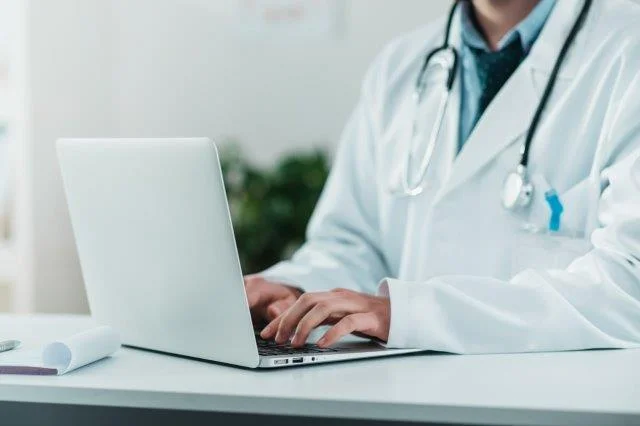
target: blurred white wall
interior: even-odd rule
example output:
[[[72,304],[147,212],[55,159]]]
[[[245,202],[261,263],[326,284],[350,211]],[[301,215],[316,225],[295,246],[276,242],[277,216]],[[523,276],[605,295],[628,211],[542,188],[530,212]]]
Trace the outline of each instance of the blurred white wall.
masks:
[[[27,79],[28,107],[26,131],[31,191],[31,223],[32,271],[29,281],[30,309],[43,312],[81,312],[87,309],[84,291],[55,152],[55,141],[58,137],[109,134],[113,132],[111,102],[112,84],[108,42],[112,25],[109,19],[109,2],[80,0],[31,0],[27,12]]]
[[[284,150],[307,146],[311,143],[335,143],[357,96],[362,75],[375,54],[392,37],[430,21],[446,9],[450,1],[399,0],[351,0],[346,2],[346,25],[341,36],[332,39],[302,40],[257,40],[239,35],[233,17],[235,0],[216,1],[204,0],[115,0],[112,7],[112,50],[114,129],[118,134],[125,135],[238,137],[258,161],[268,161]]]
[[[54,142],[58,137],[87,136],[208,136],[216,138],[237,137],[256,161],[270,162],[282,151],[320,144],[334,145],[357,98],[361,77],[378,50],[392,37],[432,20],[448,8],[449,0],[348,0],[343,34],[333,39],[309,41],[293,40],[253,40],[240,36],[233,26],[231,0],[30,0],[28,18],[30,116],[29,147],[34,158],[32,187],[34,212],[34,309],[47,312],[82,312],[87,310],[79,269],[55,156]]]

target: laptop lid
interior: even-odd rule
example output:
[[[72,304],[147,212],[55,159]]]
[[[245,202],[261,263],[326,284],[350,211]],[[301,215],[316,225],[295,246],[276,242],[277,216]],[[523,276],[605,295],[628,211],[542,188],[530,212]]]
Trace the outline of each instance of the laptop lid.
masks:
[[[120,332],[124,343],[133,346],[249,367],[258,367],[259,360],[216,147],[206,138],[186,139],[62,139],[56,144],[74,233],[91,311],[96,321],[113,326]]]

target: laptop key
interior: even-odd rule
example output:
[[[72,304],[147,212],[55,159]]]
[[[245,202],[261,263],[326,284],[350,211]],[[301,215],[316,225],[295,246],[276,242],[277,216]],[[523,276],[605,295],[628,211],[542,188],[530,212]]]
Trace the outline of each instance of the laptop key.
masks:
[[[319,353],[334,352],[335,350],[328,348],[329,349],[324,349],[312,344],[307,344],[300,348],[295,348],[288,344],[280,345],[273,341],[266,341],[257,337],[257,343],[260,356],[261,355],[271,356],[280,355],[314,354]]]

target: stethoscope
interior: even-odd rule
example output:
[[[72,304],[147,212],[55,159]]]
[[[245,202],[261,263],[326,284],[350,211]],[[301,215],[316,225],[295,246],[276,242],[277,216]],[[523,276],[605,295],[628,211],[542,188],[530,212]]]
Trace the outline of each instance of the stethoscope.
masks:
[[[458,69],[459,55],[455,47],[450,45],[450,34],[453,20],[458,4],[461,0],[456,0],[449,14],[443,44],[429,53],[426,57],[420,70],[413,94],[414,106],[414,118],[412,124],[411,146],[409,147],[401,178],[402,189],[391,191],[395,194],[406,197],[414,197],[420,195],[425,189],[425,180],[442,127],[447,107]],[[531,202],[533,196],[534,188],[527,174],[530,148],[545,108],[550,98],[556,83],[559,72],[570,48],[585,21],[593,0],[585,0],[585,3],[560,52],[530,126],[520,152],[520,161],[516,169],[507,175],[502,191],[502,204],[506,209],[513,210],[528,206]],[[413,151],[418,134],[418,112],[425,95],[427,87],[425,76],[429,67],[438,67],[443,69],[447,74],[444,91],[440,99],[438,106],[435,124],[431,131],[425,153],[419,168],[416,181],[409,176],[413,157]]]

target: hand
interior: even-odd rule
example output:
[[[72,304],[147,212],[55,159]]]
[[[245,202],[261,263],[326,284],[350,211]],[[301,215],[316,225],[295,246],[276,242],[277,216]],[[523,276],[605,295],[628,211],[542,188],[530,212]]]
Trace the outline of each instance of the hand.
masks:
[[[334,324],[317,343],[321,347],[329,347],[346,335],[353,333],[375,338],[386,342],[388,338],[390,325],[390,299],[386,297],[379,297],[343,289],[336,289],[329,292],[313,293],[305,293],[285,312],[272,321],[261,333],[261,337],[265,339],[274,339],[279,345],[287,342],[293,333],[291,344],[295,347],[303,346],[312,330],[321,325]]]
[[[245,288],[249,306],[251,312],[254,325],[258,326],[263,325],[271,321],[283,313],[294,304],[303,292],[301,290],[282,284],[268,281],[257,275],[252,275],[244,277]]]

